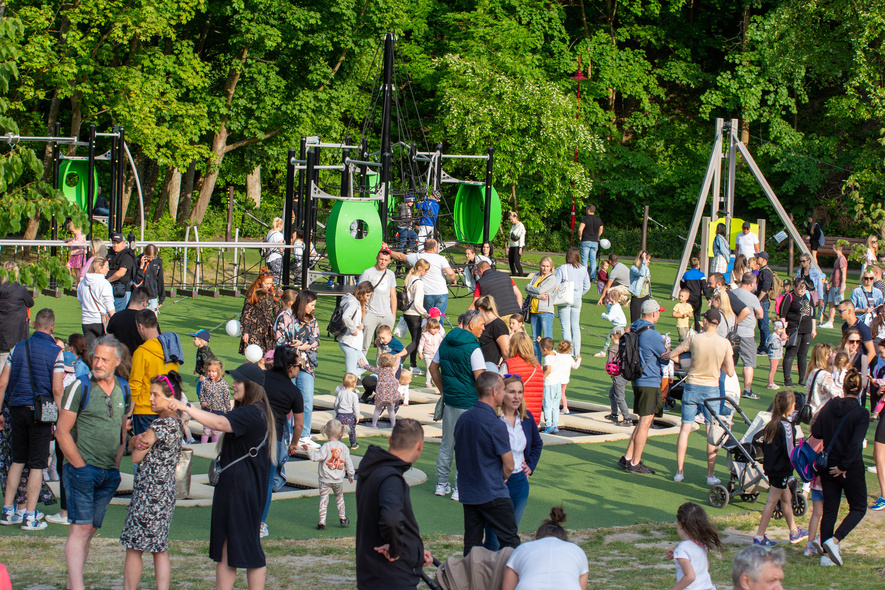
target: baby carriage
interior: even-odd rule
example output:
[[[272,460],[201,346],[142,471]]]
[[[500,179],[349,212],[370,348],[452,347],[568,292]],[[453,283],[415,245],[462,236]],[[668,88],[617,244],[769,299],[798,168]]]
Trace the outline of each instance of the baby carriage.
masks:
[[[715,421],[712,426],[708,438],[709,443],[726,450],[730,477],[727,485],[716,485],[709,489],[709,503],[716,508],[723,508],[738,494],[743,502],[756,502],[761,492],[769,490],[769,483],[762,468],[762,455],[761,432],[771,416],[769,412],[759,412],[752,422],[739,406],[729,397],[718,397],[704,400],[704,404]],[[718,408],[721,402],[731,405],[734,410],[734,414],[740,417],[749,428],[740,440],[725,419],[718,414]],[[794,516],[803,516],[807,507],[807,501],[798,480],[791,478],[788,485],[791,491]],[[779,503],[772,515],[777,519],[782,518],[783,513]]]

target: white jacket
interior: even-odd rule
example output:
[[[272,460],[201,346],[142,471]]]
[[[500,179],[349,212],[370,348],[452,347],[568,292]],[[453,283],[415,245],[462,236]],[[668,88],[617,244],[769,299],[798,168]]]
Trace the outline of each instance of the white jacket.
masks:
[[[348,293],[343,296],[341,303],[343,310],[342,319],[348,331],[337,339],[339,343],[358,350],[362,350],[363,340],[363,329],[356,330],[357,326],[361,324],[363,320],[360,302],[351,294]],[[356,331],[355,335],[352,333]]]
[[[101,314],[110,315],[114,310],[114,299],[111,285],[104,275],[97,273],[87,273],[85,277],[80,283],[77,290],[77,298],[82,308],[82,324],[102,324]]]

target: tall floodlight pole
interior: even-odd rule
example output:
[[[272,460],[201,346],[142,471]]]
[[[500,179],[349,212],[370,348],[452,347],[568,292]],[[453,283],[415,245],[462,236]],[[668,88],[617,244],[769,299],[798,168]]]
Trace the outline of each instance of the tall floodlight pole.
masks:
[[[393,84],[394,54],[394,46],[395,38],[393,33],[386,33],[384,39],[384,57],[382,123],[380,152],[382,156],[381,186],[382,198],[379,210],[382,227],[382,241],[387,242],[387,233],[390,167],[391,163],[391,140],[390,135],[391,113],[394,89]],[[389,155],[385,160],[384,154]]]
[[[582,56],[578,55],[578,69],[575,74],[571,79],[577,82],[577,98],[576,121],[580,121],[581,93],[581,82],[589,79],[582,74],[581,60]],[[570,218],[570,246],[573,245],[573,241],[575,228],[576,204],[576,199],[575,192],[573,189],[573,194]],[[577,164],[578,158],[578,145],[576,140],[574,155],[574,163]],[[573,187],[574,190],[574,182]]]

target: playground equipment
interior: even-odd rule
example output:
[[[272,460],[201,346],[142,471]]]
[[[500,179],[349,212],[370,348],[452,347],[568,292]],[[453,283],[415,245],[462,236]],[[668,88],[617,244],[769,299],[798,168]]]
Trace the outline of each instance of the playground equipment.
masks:
[[[734,118],[727,123],[721,118],[716,120],[716,132],[712,151],[690,228],[671,293],[671,298],[677,299],[680,287],[680,280],[686,269],[694,248],[696,236],[702,221],[707,220],[703,228],[701,244],[701,268],[706,274],[710,245],[709,235],[714,235],[709,233],[709,228],[720,221],[720,206],[724,203],[725,208],[721,216],[725,221],[727,227],[731,226],[734,212],[735,174],[737,155],[738,151],[750,169],[755,179],[774,208],[789,235],[804,253],[811,257],[810,251],[795,227],[789,215],[784,209],[747,148],[738,138],[738,121]],[[724,135],[728,138],[728,172],[725,197],[720,197],[723,145]],[[713,194],[710,218],[703,217],[711,188]],[[764,250],[764,236],[760,236],[760,248]]]

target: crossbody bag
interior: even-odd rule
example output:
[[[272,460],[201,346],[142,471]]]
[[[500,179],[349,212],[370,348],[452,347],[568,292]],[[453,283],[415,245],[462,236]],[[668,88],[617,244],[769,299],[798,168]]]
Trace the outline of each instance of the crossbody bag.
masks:
[[[25,349],[28,366],[28,371],[31,387],[34,394],[35,401],[34,408],[36,422],[50,424],[57,422],[59,413],[57,404],[55,402],[53,396],[37,394],[32,371],[28,341],[26,339],[25,344]]]

